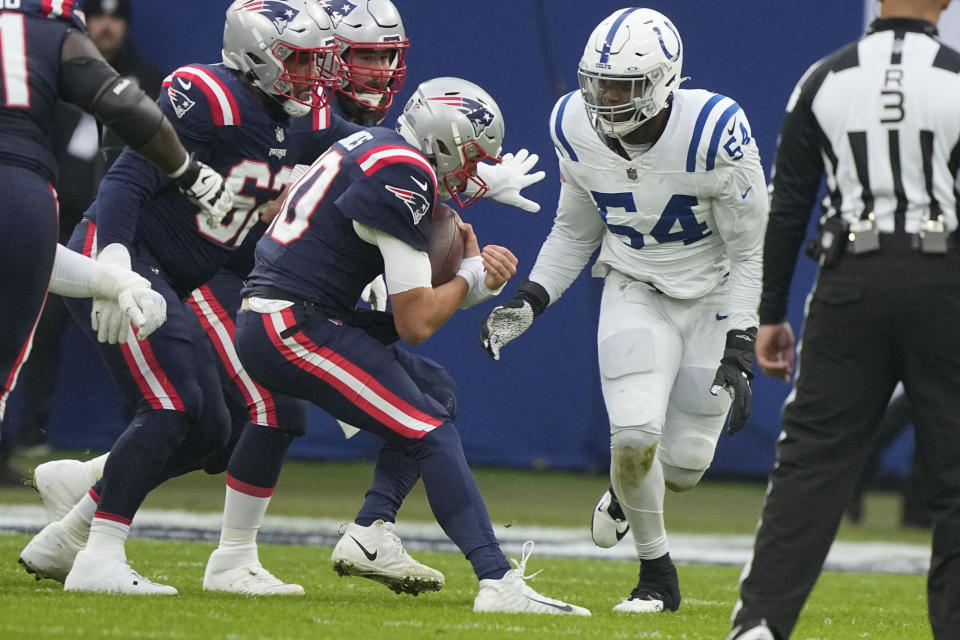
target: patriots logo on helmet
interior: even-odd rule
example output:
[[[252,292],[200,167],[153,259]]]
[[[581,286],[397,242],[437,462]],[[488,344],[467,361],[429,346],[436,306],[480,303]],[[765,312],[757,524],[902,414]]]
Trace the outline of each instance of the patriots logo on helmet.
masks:
[[[172,85],[168,87],[167,93],[175,113],[178,119],[182,119],[185,114],[195,105],[195,101],[181,91],[176,88]]]
[[[323,0],[322,5],[332,21],[334,28],[338,27],[339,25],[358,5],[348,0]]]
[[[420,193],[406,189],[398,188],[385,184],[385,188],[406,204],[413,217],[414,224],[418,224],[430,208],[430,204],[425,196]]]
[[[278,35],[282,34],[286,29],[289,23],[296,18],[300,12],[281,0],[250,0],[236,9],[236,11],[248,11],[260,13],[269,19],[277,30]]]
[[[495,118],[493,112],[480,102],[472,99],[460,96],[439,96],[428,98],[432,101],[437,101],[452,107],[465,114],[472,125],[476,136],[479,136],[487,127],[491,125]]]

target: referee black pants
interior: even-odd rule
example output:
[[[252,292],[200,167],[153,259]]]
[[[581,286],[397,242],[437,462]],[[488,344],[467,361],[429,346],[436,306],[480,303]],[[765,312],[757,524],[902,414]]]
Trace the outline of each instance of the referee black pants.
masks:
[[[936,640],[960,638],[960,250],[944,255],[927,255],[910,248],[906,236],[884,236],[880,252],[860,256],[846,254],[833,269],[821,270],[802,333],[796,387],[782,413],[783,430],[751,562],[741,584],[741,597],[734,614],[734,625],[761,618],[784,640],[790,636],[801,610],[818,577],[855,484],[872,449],[879,422],[898,380],[902,380],[913,408],[918,451],[928,472],[925,481],[934,522],[931,565],[928,577],[928,608],[930,621]]]

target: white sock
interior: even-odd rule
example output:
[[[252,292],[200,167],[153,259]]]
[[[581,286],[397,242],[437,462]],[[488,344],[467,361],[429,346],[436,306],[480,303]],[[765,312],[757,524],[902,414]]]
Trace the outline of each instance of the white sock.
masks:
[[[71,509],[60,522],[68,534],[82,542],[86,542],[89,534],[92,520],[97,507],[97,503],[88,491]]]
[[[102,477],[105,464],[109,454],[109,452],[97,457],[82,463],[90,482],[90,486],[92,486],[98,482]]]
[[[270,497],[259,497],[248,494],[227,486],[224,507],[223,522],[219,544],[220,548],[255,545],[257,534],[270,501]]]
[[[103,518],[95,517],[92,521],[88,540],[85,549],[95,555],[118,559],[126,561],[124,545],[129,533],[130,525]]]
[[[663,516],[664,494],[665,490],[663,472],[660,461],[657,456],[653,461],[648,472],[640,478],[631,477],[631,486],[625,486],[615,471],[611,472],[612,485],[620,503],[623,512],[630,526],[630,531],[634,539],[635,548],[640,559],[651,559],[660,557],[669,551]]]

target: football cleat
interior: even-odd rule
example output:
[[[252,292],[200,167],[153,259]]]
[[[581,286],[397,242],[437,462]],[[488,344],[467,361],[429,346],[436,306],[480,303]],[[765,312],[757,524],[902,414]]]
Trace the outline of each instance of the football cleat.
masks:
[[[49,524],[36,534],[22,551],[19,557],[19,562],[27,572],[34,575],[37,580],[47,578],[64,582],[72,567],[76,556],[83,548],[86,543],[86,535],[79,537],[71,534],[60,521]]]
[[[367,527],[350,523],[332,552],[331,561],[336,572],[341,576],[363,577],[382,583],[396,593],[407,593],[415,596],[425,591],[439,591],[444,585],[444,577],[442,573],[413,559],[405,550],[400,539],[395,532],[395,524],[377,520]]]
[[[748,621],[735,627],[727,637],[726,640],[777,640],[776,636],[767,625],[765,620]]]
[[[629,530],[629,525],[614,492],[611,486],[603,495],[593,511],[591,525],[591,533],[594,544],[603,548],[610,548],[615,546],[626,534]]]
[[[681,600],[678,577],[675,566],[671,563],[665,568],[654,574],[648,569],[645,573],[641,560],[641,576],[636,587],[632,591],[629,597],[613,607],[613,611],[621,613],[647,613],[678,610]]]
[[[47,462],[39,465],[34,469],[34,486],[40,495],[49,523],[62,519],[66,514],[87,492],[92,484],[82,461],[65,459]]]
[[[113,557],[97,556],[84,549],[77,554],[70,572],[65,579],[64,591],[96,592],[137,595],[178,595],[178,591],[174,587],[154,582],[145,578],[131,568],[125,560]]]
[[[565,614],[587,616],[592,615],[588,609],[541,595],[526,584],[526,580],[536,575],[524,576],[525,565],[533,549],[533,541],[524,542],[520,563],[513,561],[517,568],[508,571],[501,579],[485,579],[479,581],[479,591],[474,602],[474,612],[483,613],[491,612],[502,613]]]
[[[217,548],[212,552],[205,569],[203,587],[204,591],[221,591],[253,596],[290,595],[302,596],[306,593],[300,584],[286,583],[277,578],[260,564],[255,545],[236,548]]]

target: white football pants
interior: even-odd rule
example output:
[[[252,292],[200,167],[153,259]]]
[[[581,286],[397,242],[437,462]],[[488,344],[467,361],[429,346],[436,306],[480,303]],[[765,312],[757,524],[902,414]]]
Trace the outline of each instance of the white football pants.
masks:
[[[598,352],[602,389],[611,427],[611,480],[633,534],[639,559],[658,558],[669,551],[663,519],[664,488],[683,491],[695,486],[709,466],[731,402],[726,392],[714,397],[709,390],[723,353],[728,323],[728,291],[725,283],[703,298],[688,300],[671,298],[614,270],[606,276],[599,317]]]

